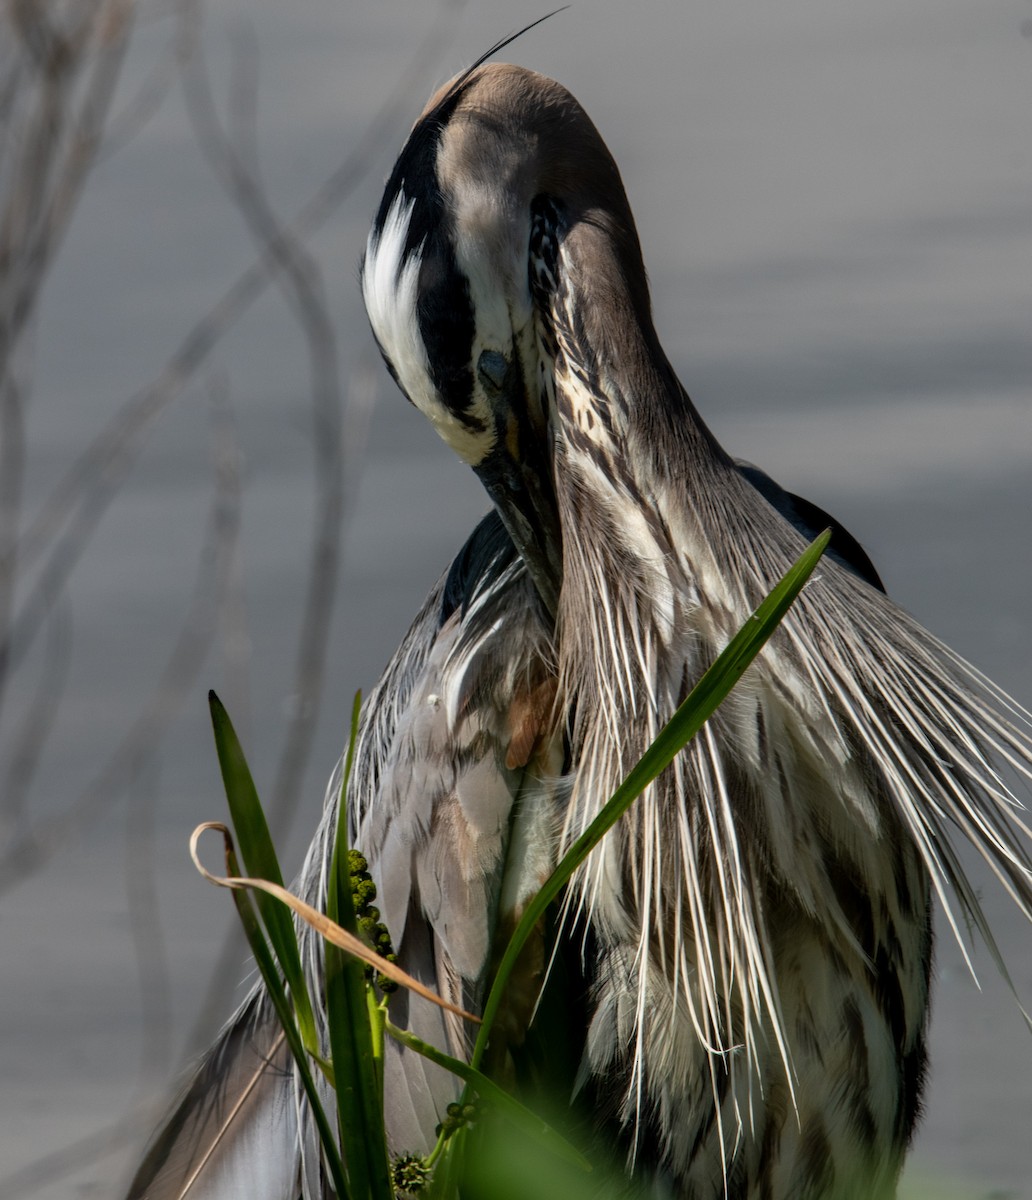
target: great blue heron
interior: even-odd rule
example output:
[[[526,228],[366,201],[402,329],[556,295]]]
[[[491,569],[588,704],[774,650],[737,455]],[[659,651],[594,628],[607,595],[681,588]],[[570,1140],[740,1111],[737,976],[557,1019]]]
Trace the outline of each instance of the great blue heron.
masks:
[[[893,604],[859,545],[824,513],[723,452],[697,414],[656,339],[637,234],[617,168],[592,122],[562,86],[517,66],[480,64],[440,89],[417,121],[391,175],[369,238],[361,281],[373,331],[397,384],[481,479],[495,505],[430,595],[364,711],[350,791],[355,841],[367,855],[402,965],[451,1000],[476,1009],[501,938],[563,849],[587,825],[693,683],[815,532],[833,526],[829,559],[726,704],[623,819],[572,882],[548,947],[541,941],[515,985],[491,1061],[506,1073],[553,1031],[536,1003],[550,960],[582,979],[579,1006],[569,1001],[554,1072],[623,1144],[629,1167],[666,1193],[697,1200],[891,1197],[921,1104],[935,894],[954,928],[968,920],[996,947],[953,844],[968,840],[1032,918],[1032,863],[1013,788],[1032,770],[1028,714]],[[198,1196],[290,1199],[325,1195],[310,1121],[275,1039],[271,1008],[256,992],[223,1034],[136,1178],[132,1197]],[[386,1075],[386,1119],[395,1150],[426,1150],[456,1084],[445,1073],[391,1044]],[[396,1019],[456,1055],[469,1051],[465,1029],[437,1007],[401,994]],[[323,893],[339,774],[300,883],[317,902]],[[308,939],[310,971],[320,973],[319,946]]]

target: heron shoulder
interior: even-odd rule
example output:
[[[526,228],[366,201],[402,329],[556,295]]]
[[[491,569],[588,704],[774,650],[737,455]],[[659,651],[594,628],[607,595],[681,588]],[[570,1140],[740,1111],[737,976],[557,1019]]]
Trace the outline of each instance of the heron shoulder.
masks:
[[[759,467],[738,458],[736,465],[741,475],[798,531],[811,540],[830,527],[832,532],[827,554],[876,589],[885,593],[885,587],[870,557],[856,538],[837,520],[816,504],[785,489]]]

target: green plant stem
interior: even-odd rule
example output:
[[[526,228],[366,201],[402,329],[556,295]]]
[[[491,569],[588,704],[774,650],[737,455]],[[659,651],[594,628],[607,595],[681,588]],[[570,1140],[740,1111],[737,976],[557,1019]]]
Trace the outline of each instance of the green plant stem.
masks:
[[[373,985],[366,977],[366,965],[327,941],[325,945],[326,986],[326,1008],[335,1077],[340,1139],[353,1196],[358,1200],[394,1200],[383,1115],[382,1073],[376,1054],[377,1033],[373,1017]],[[352,934],[358,934],[349,873],[346,798],[357,735],[361,697],[357,694],[353,705],[349,740],[342,775],[335,841],[328,884],[327,911],[329,918]]]
[[[385,1029],[393,1039],[461,1078],[485,1100],[489,1102],[515,1125],[555,1154],[587,1171],[591,1171],[591,1164],[580,1152],[543,1120],[483,1073],[462,1061],[446,1054],[408,1031],[395,1026],[387,1019]],[[444,1139],[439,1139],[439,1143],[425,1161],[434,1161],[439,1157]]]

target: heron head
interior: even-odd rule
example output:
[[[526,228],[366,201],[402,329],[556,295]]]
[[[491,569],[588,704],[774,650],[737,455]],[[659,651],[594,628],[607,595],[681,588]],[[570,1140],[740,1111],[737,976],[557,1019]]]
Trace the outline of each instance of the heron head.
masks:
[[[523,557],[545,604],[554,612],[561,579],[562,557],[553,481],[554,357],[551,310],[563,282],[558,269],[559,245],[579,232],[615,228],[631,246],[631,271],[644,279],[633,223],[616,166],[598,132],[574,98],[558,84],[529,70],[489,63],[456,78],[435,94],[414,126],[391,175],[369,236],[362,271],[363,293],[372,328],[388,366],[406,397],[432,421],[440,435],[479,475]],[[611,253],[598,266],[601,275],[612,268]]]

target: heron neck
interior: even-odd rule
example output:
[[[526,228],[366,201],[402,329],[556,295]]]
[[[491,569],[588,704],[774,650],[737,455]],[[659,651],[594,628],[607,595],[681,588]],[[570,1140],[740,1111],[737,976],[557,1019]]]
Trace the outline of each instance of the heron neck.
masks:
[[[672,493],[683,508],[685,491],[713,492],[714,476],[733,470],[733,464],[701,419],[663,351],[654,328],[645,276],[634,232],[600,220],[579,222],[563,241],[551,315],[556,348],[555,381],[556,486],[597,493],[598,505],[610,509],[621,492],[638,511],[664,509],[663,494]]]
[[[641,263],[606,230],[596,227],[564,240],[555,305],[554,479],[562,539],[563,574],[559,610],[559,653],[563,689],[568,695],[591,698],[581,706],[575,740],[611,742],[611,784],[644,748],[651,725],[638,719],[643,706],[654,720],[678,701],[683,667],[699,640],[687,611],[695,606],[698,580],[720,578],[720,498],[733,492],[734,465],[699,417],[661,347],[653,325]],[[627,630],[627,643],[621,643],[614,630]]]

